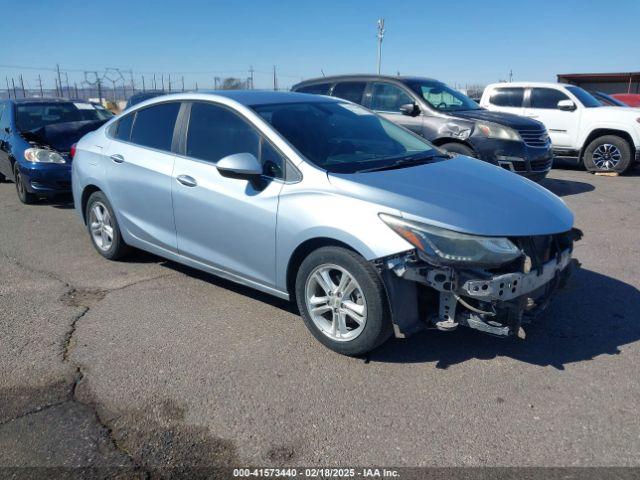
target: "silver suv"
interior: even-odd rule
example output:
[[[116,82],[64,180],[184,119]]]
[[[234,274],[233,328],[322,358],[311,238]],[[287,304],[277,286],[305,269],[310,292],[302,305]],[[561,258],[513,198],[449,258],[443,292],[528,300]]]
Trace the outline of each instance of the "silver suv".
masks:
[[[462,325],[498,335],[511,335],[540,308],[568,275],[574,238],[573,216],[562,200],[534,183],[495,166],[462,156],[451,159],[425,140],[354,103],[302,93],[237,92],[176,94],[145,101],[83,138],[77,145],[72,174],[75,206],[98,253],[111,260],[122,257],[133,246],[286,299],[295,299],[308,329],[324,345],[346,355],[360,355],[383,343],[391,335],[404,336],[430,325],[447,331]]]

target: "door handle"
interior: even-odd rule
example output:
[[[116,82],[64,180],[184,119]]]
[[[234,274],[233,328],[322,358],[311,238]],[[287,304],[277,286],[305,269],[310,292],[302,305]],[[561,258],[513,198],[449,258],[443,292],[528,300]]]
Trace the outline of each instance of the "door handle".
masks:
[[[186,175],[181,175],[177,176],[177,181],[183,185],[189,187],[193,187],[197,186],[197,182],[193,177]]]
[[[111,160],[115,162],[116,163],[122,163],[124,162],[124,158],[122,155],[118,154],[115,154],[110,156]]]

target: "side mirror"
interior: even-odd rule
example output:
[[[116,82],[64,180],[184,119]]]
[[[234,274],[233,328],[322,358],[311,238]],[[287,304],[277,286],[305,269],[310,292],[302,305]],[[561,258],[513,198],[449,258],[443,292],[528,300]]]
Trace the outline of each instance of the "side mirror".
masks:
[[[223,175],[241,177],[249,177],[262,175],[263,171],[262,165],[254,155],[250,153],[237,153],[221,158],[216,164],[218,171]]]
[[[572,111],[576,110],[577,106],[576,105],[572,100],[566,99],[558,102],[557,107],[559,110],[564,111]]]
[[[400,110],[404,115],[411,116],[415,116],[419,115],[420,111],[420,109],[417,104],[413,103],[408,103],[410,104],[405,104],[400,106]]]

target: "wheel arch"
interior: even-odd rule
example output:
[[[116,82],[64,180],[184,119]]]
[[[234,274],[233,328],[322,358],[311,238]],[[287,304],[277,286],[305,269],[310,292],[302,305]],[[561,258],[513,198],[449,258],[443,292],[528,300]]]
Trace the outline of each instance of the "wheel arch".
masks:
[[[635,145],[633,139],[629,133],[623,130],[607,128],[597,128],[589,133],[582,145],[580,152],[580,159],[582,162],[586,148],[591,142],[597,138],[604,136],[609,135],[617,136],[625,140],[628,144],[630,148],[632,160],[633,160],[635,153]]]
[[[467,142],[466,141],[450,137],[441,137],[431,141],[432,144],[439,147],[448,143],[454,143],[462,145],[470,149],[475,153],[478,153],[474,146]]]
[[[81,207],[82,219],[86,225],[86,209],[89,197],[94,193],[98,191],[102,191],[103,190],[94,184],[89,184],[84,187],[82,192],[81,199],[81,204],[80,202]]]

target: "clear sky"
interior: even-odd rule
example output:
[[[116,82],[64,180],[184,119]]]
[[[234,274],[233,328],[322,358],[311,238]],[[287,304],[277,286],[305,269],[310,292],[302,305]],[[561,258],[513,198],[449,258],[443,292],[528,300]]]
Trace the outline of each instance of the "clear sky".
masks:
[[[82,80],[82,70],[115,67],[133,70],[138,85],[142,74],[170,72],[175,79],[184,74],[187,88],[212,86],[214,76],[247,77],[250,65],[256,69],[255,87],[264,88],[271,86],[273,65],[277,65],[280,86],[288,86],[306,77],[352,72],[373,72],[376,67],[376,19],[386,18],[382,72],[429,76],[460,86],[507,79],[511,69],[515,80],[553,81],[557,73],[612,71],[640,71],[640,0],[418,0],[315,1],[273,0],[202,1],[194,0],[144,2],[136,0],[73,1],[0,0],[0,11],[5,12],[0,57],[0,79],[21,73],[32,87],[39,72],[45,82],[53,83],[53,72],[10,67],[14,65],[53,68],[57,62],[71,79]]]

